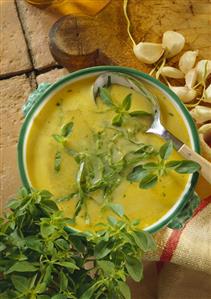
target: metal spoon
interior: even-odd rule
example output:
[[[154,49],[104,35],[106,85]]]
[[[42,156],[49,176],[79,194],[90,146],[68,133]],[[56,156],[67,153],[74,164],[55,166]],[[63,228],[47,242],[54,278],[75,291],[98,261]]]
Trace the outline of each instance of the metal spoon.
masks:
[[[199,163],[201,167],[201,173],[204,178],[211,184],[211,163],[205,159],[186,145],[180,140],[171,133],[161,124],[160,117],[160,109],[158,101],[155,95],[154,95],[146,88],[142,82],[135,77],[123,73],[109,72],[105,72],[100,75],[96,80],[93,85],[93,94],[94,100],[97,104],[97,99],[99,91],[99,88],[109,86],[115,84],[130,88],[145,97],[152,104],[154,117],[153,121],[150,128],[145,132],[155,134],[167,141],[172,140],[174,147],[181,155],[187,159],[195,161]]]

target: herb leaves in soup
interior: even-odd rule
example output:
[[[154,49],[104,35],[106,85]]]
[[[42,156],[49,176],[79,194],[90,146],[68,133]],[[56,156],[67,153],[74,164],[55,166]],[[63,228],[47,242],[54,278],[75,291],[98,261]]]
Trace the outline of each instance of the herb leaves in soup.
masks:
[[[149,101],[143,96],[125,87],[115,85],[100,89],[97,105],[92,101],[91,88],[94,77],[71,84],[71,93],[67,88],[60,92],[59,97],[63,99],[58,108],[58,94],[44,107],[36,118],[30,132],[27,147],[27,161],[29,177],[33,187],[49,189],[58,199],[66,215],[73,217],[76,227],[83,230],[94,227],[96,223],[105,221],[115,207],[121,210],[121,206],[125,208],[130,219],[140,218],[140,228],[146,227],[161,218],[171,207],[181,195],[184,190],[189,178],[188,174],[199,170],[198,164],[190,161],[181,160],[179,154],[173,150],[172,142],[164,143],[159,137],[144,133],[152,121],[152,108]],[[168,129],[176,131],[176,135],[185,142],[189,143],[188,134],[182,119],[171,103],[153,89],[151,93],[156,92],[159,100],[163,117],[163,122]],[[185,130],[176,130],[175,122]],[[39,153],[36,144],[42,149],[42,157]],[[175,116],[169,116],[168,111],[173,111]],[[177,183],[177,188],[172,187]]]

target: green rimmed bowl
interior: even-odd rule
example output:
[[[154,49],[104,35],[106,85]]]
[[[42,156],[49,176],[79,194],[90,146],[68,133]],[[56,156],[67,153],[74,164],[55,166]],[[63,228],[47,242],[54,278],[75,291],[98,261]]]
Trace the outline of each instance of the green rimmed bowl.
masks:
[[[175,94],[167,87],[159,81],[142,72],[130,68],[114,66],[99,66],[85,69],[69,74],[53,84],[44,83],[39,86],[37,90],[33,92],[24,106],[23,111],[25,116],[25,120],[21,129],[18,145],[18,162],[20,174],[24,187],[30,188],[31,185],[27,171],[26,158],[26,147],[28,135],[34,119],[42,108],[52,97],[66,86],[72,83],[91,76],[96,76],[105,71],[118,72],[125,73],[134,76],[143,80],[157,89],[164,94],[167,99],[173,104],[175,108],[181,115],[188,132],[192,149],[199,153],[200,150],[198,134],[194,123],[188,111]],[[199,200],[198,196],[194,191],[195,186],[199,175],[195,173],[191,175],[182,194],[168,212],[156,222],[149,226],[144,230],[151,232],[155,232],[167,225],[172,228],[179,228],[192,216],[194,209],[198,206]]]

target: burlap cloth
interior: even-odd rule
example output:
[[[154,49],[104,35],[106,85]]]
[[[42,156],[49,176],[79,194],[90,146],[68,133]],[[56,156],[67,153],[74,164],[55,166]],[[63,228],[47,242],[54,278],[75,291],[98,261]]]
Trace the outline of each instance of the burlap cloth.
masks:
[[[209,185],[202,179],[200,179],[196,189],[201,198],[201,201],[193,216],[185,225],[183,229],[179,230],[173,230],[166,227],[154,235],[157,242],[158,248],[156,254],[149,257],[145,264],[144,279],[141,284],[129,283],[132,287],[133,299],[210,299],[211,297],[211,185]]]

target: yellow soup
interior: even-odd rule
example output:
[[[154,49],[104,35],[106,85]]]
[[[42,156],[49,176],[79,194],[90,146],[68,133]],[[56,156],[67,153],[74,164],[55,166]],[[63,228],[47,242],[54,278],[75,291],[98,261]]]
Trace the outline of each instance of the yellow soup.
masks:
[[[98,104],[94,104],[91,87],[95,79],[91,77],[71,84],[60,91],[46,104],[34,120],[28,136],[26,158],[28,175],[32,186],[39,189],[47,189],[57,198],[63,199],[60,204],[66,215],[71,217],[75,216],[75,227],[82,230],[91,229],[96,223],[105,221],[108,215],[114,215],[112,210],[108,208],[111,203],[117,203],[122,205],[127,216],[132,219],[140,219],[140,227],[144,228],[156,222],[172,207],[184,190],[190,175],[182,174],[171,171],[161,177],[156,185],[148,189],[139,188],[139,182],[131,182],[127,180],[128,173],[132,171],[134,166],[151,161],[151,157],[132,163],[134,156],[134,152],[140,148],[142,143],[153,146],[154,150],[158,151],[164,141],[155,135],[143,133],[150,121],[150,116],[136,117],[128,116],[129,112],[140,110],[152,113],[152,108],[149,102],[139,94],[124,87],[115,85],[111,87],[111,97],[116,107],[121,105],[123,99],[131,92],[131,107],[125,115],[121,126],[111,124],[117,113],[112,107],[105,105],[102,100],[98,98]],[[146,85],[149,90],[158,96],[161,109],[162,121],[165,127],[171,131],[186,144],[190,144],[187,130],[181,117],[172,104],[157,90]],[[180,160],[181,156],[174,150],[169,160]],[[125,168],[125,159],[131,156],[130,165]],[[69,128],[63,128],[69,123]],[[159,159],[155,156],[152,161]],[[88,187],[89,192],[85,193]]]

